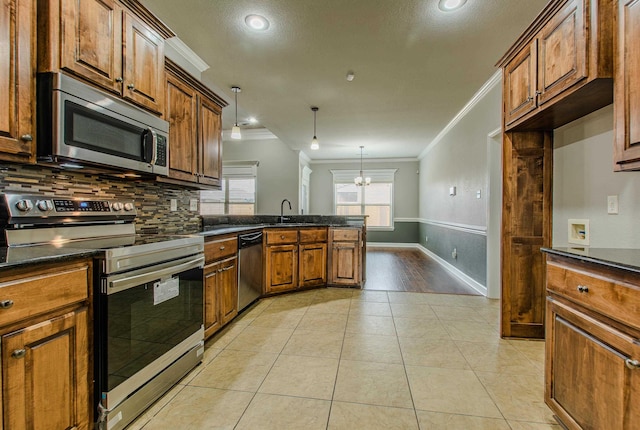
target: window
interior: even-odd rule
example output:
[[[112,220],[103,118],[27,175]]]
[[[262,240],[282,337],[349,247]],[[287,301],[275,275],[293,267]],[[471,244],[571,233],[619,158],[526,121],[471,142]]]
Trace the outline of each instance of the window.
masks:
[[[393,229],[393,190],[395,173],[397,169],[384,169],[380,170],[366,171],[366,176],[372,177],[372,183],[367,186],[356,186],[352,180],[358,175],[359,171],[332,170],[334,181],[334,206],[336,215],[368,215],[367,227],[382,229]]]
[[[253,215],[256,211],[256,206],[257,162],[229,162],[223,164],[223,176],[221,184],[221,190],[204,190],[200,192],[201,207],[200,211],[201,215],[221,215],[225,214],[234,215]]]

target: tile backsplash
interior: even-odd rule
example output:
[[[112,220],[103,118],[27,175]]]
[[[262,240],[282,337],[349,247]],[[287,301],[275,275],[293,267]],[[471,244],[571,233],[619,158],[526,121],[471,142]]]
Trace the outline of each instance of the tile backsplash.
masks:
[[[189,199],[199,199],[199,191],[184,188],[177,185],[156,182],[154,179],[134,180],[121,179],[105,175],[89,174],[46,167],[22,165],[0,165],[0,192],[29,193],[65,197],[96,198],[125,198],[134,200],[137,208],[136,228],[137,232],[148,232],[170,234],[188,234],[200,231],[201,223],[198,211],[189,211]],[[176,199],[178,203],[177,211],[170,211],[170,199]]]

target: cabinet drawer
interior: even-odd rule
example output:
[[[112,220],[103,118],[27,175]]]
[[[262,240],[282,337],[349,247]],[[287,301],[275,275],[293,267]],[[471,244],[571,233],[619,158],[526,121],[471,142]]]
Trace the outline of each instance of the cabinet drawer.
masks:
[[[566,267],[547,261],[547,289],[555,293],[565,297],[585,307],[596,311],[621,322],[640,328],[640,287],[589,272]]]
[[[236,255],[237,251],[238,245],[237,237],[233,236],[235,237],[216,240],[205,242],[204,248],[205,254],[205,262],[207,263],[224,258]]]
[[[294,230],[266,230],[266,241],[267,245],[278,244],[289,244],[298,242],[298,229]]]
[[[299,239],[300,243],[304,243],[327,242],[327,229],[325,228],[323,229],[301,229],[299,232]]]
[[[82,302],[88,298],[89,275],[89,264],[83,265],[38,272],[27,277],[15,279],[0,283],[0,301],[10,301],[14,303],[9,307],[0,309],[0,327],[32,316],[44,313],[72,304]]]
[[[332,241],[359,241],[359,229],[332,229]]]

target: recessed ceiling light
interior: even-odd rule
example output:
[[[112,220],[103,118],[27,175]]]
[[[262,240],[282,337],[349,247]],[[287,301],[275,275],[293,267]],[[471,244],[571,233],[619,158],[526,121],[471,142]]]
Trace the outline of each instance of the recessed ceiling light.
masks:
[[[249,117],[248,119],[249,123],[254,124],[255,124],[259,121],[254,117]]]
[[[447,12],[455,10],[460,8],[465,4],[467,0],[440,0],[439,4],[439,8],[443,11]]]
[[[251,28],[255,30],[262,31],[267,30],[270,24],[268,20],[264,17],[256,14],[252,14],[245,17],[245,23]]]

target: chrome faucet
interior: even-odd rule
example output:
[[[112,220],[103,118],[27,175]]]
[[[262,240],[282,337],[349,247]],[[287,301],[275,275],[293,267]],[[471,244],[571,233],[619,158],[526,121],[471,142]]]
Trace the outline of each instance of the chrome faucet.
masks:
[[[283,199],[281,203],[281,208],[280,223],[284,223],[285,220],[288,220],[288,218],[285,218],[283,213],[284,203],[287,202],[289,206],[289,210],[292,210],[291,204],[289,200],[287,199]]]

